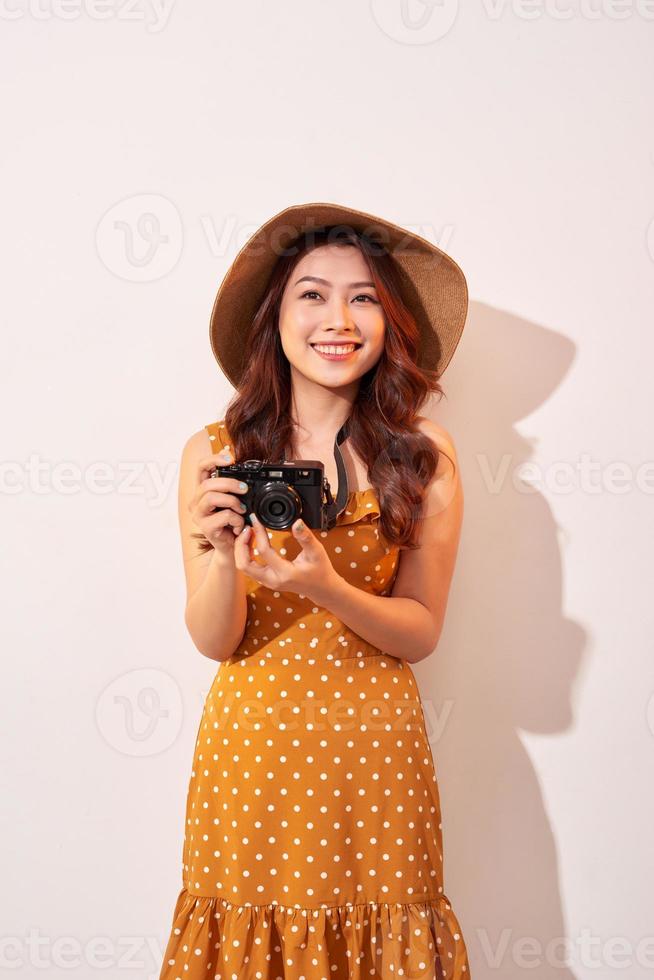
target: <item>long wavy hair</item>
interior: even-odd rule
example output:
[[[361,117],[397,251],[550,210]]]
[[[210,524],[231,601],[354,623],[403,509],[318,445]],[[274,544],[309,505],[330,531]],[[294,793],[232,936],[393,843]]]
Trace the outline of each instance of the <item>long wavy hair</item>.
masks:
[[[436,471],[440,454],[433,441],[417,429],[416,417],[430,394],[445,395],[436,372],[417,366],[419,333],[416,321],[402,301],[396,263],[382,244],[351,228],[343,225],[310,230],[309,235],[302,235],[278,258],[265,294],[253,318],[244,353],[245,371],[224,415],[234,459],[280,460],[286,450],[294,458],[294,424],[291,414],[291,368],[280,341],[279,316],[283,293],[295,266],[311,249],[327,243],[359,248],[369,267],[386,320],[384,348],[376,364],[361,377],[359,387],[349,418],[349,436],[353,450],[365,464],[369,481],[380,502],[380,532],[389,543],[412,549],[418,547],[424,490]]]

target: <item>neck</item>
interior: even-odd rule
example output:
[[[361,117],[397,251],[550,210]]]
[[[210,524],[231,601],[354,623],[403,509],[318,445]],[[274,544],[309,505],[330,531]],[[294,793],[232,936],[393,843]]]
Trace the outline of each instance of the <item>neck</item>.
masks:
[[[335,389],[324,386],[312,381],[291,368],[292,393],[291,398],[291,414],[296,426],[296,433],[300,439],[305,440],[333,442],[338,431],[350,414],[359,386],[358,379],[350,384]]]

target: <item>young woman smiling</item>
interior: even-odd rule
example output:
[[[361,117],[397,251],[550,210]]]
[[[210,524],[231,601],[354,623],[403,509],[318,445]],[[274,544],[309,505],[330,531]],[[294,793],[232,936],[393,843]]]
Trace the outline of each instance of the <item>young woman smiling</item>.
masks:
[[[198,651],[219,664],[200,722],[187,804],[183,880],[160,978],[278,978],[329,980],[401,976],[452,980],[469,976],[468,956],[459,923],[443,888],[440,800],[420,697],[410,665],[432,654],[441,634],[460,536],[463,494],[454,442],[445,429],[418,413],[430,394],[443,392],[438,381],[460,338],[467,312],[467,286],[459,266],[434,245],[381,218],[336,205],[310,204],[286,209],[261,227],[237,256],[221,285],[211,316],[211,343],[219,365],[237,390],[223,417],[193,434],[184,447],[179,481],[179,514],[187,592],[186,623]],[[249,485],[214,468],[244,461],[320,461],[336,499],[315,528],[298,518],[282,527],[268,526],[242,503]]]

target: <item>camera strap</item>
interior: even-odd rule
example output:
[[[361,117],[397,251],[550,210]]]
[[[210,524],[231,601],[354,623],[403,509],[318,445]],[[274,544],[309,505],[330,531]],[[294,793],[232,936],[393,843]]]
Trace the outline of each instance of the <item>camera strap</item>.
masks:
[[[336,498],[332,495],[328,480],[325,477],[324,488],[327,501],[324,507],[324,523],[323,530],[330,530],[335,524],[338,516],[345,509],[349,495],[349,490],[346,469],[339,446],[348,437],[348,421],[347,418],[336,435],[334,446],[334,455],[337,467],[338,487]],[[286,460],[286,452],[284,452],[284,460]]]

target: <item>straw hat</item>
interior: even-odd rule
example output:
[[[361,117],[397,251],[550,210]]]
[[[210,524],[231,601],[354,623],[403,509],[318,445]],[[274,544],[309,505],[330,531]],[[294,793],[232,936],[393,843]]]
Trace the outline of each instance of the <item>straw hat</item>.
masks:
[[[254,315],[264,295],[276,261],[302,232],[332,225],[346,226],[365,233],[384,246],[394,259],[400,275],[402,299],[417,321],[420,333],[418,364],[442,374],[450,360],[460,339],[466,319],[468,304],[468,291],[465,276],[456,262],[431,242],[387,220],[341,205],[330,203],[310,203],[288,207],[264,223],[240,250],[223,279],[214,302],[210,320],[211,347],[220,367],[234,387],[238,387],[245,365],[246,337]]]

